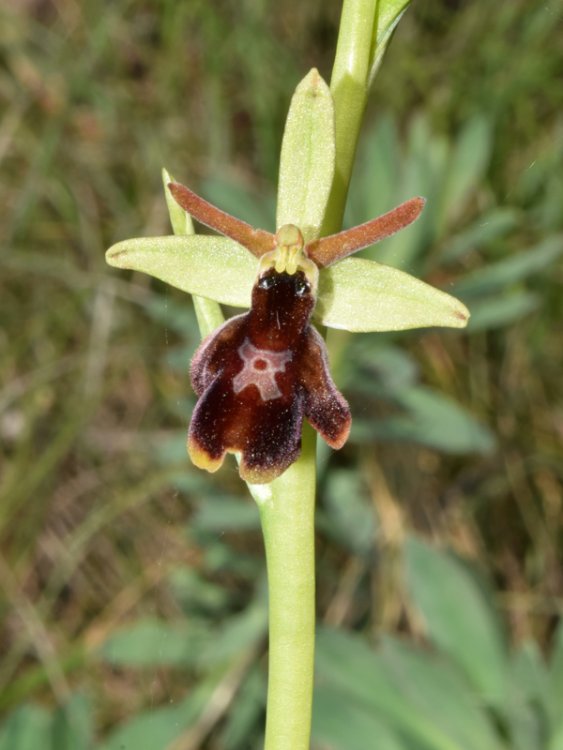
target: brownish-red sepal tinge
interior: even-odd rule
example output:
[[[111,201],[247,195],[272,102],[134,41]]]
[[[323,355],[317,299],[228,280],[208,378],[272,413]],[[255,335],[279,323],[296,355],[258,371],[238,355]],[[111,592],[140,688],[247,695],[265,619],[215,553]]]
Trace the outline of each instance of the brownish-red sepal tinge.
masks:
[[[408,200],[384,214],[365,223],[332,235],[314,240],[305,245],[305,254],[320,268],[329,266],[357,251],[387,238],[409,225],[417,219],[426,203],[422,197],[415,197]],[[168,187],[177,203],[199,221],[233,239],[241,244],[259,258],[275,248],[275,236],[265,230],[257,229],[217,208],[180,183],[169,183]]]
[[[193,414],[188,437],[188,450],[194,464],[213,472],[222,464],[226,452],[240,453],[240,475],[252,484],[270,482],[286,470],[300,454],[302,423],[305,416],[331,447],[340,448],[348,437],[351,421],[348,404],[333,383],[328,367],[326,347],[322,338],[310,324],[315,299],[311,285],[303,271],[290,274],[270,268],[261,275],[253,287],[251,311],[231,319],[203,341],[193,359],[191,369],[192,384],[199,399]]]
[[[182,184],[171,182],[168,187],[176,202],[193,217],[207,226],[235,240],[258,257],[275,248],[275,236],[267,231],[255,228],[243,221],[228,214],[202,198]]]

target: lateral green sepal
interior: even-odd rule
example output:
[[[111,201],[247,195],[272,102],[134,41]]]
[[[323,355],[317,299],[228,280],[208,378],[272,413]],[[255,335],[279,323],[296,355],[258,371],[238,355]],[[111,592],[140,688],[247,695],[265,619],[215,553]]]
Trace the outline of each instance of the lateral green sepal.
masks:
[[[397,269],[368,260],[348,258],[320,272],[318,297],[315,317],[322,325],[352,331],[386,331],[435,326],[463,328],[468,323],[469,311],[459,300]],[[230,306],[246,308],[250,306],[251,292],[256,277],[258,266],[257,260],[235,241],[222,237],[195,235],[129,239],[116,244],[107,251],[106,260],[110,265],[146,273],[188,293],[205,297]]]
[[[467,308],[456,298],[427,284],[404,272],[369,260],[348,258],[320,272],[316,317],[324,326],[358,332],[402,330],[423,327],[439,326],[460,328],[466,326],[469,316]]]
[[[140,271],[168,283],[185,292],[215,300],[220,303],[238,307],[249,307],[252,287],[257,273],[258,260],[235,241],[223,237],[194,235],[190,236],[171,236],[129,239],[113,245],[106,253],[107,264],[115,267]]]

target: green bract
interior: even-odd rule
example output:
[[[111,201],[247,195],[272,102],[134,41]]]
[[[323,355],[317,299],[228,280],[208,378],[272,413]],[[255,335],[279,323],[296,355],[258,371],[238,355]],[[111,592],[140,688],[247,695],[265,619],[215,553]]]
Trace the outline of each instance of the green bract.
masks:
[[[387,0],[387,2],[379,4],[379,12],[377,20],[377,27],[375,35],[376,43],[374,46],[374,53],[371,62],[368,79],[370,87],[379,68],[388,43],[394,30],[398,24],[402,16],[409,4],[411,0]]]
[[[193,294],[193,301],[199,328],[202,336],[206,336],[221,325],[225,320],[220,306],[215,300]],[[181,209],[174,199],[167,186],[173,180],[167,170],[163,169],[162,174],[165,196],[174,235],[184,235],[193,236],[195,232],[191,216]]]

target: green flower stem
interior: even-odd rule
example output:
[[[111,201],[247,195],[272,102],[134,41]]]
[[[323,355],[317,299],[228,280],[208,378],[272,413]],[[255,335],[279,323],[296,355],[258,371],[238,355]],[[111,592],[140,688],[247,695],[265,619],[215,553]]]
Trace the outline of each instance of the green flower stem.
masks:
[[[314,511],[316,476],[316,433],[306,424],[303,434],[301,458],[280,477],[262,491],[262,497],[257,493],[253,493],[259,505],[266,550],[269,588],[269,674],[265,750],[309,750],[314,664],[315,610]]]
[[[269,670],[265,750],[308,750],[310,739],[314,662],[315,616],[314,508],[316,483],[316,435],[307,424],[304,429],[301,458],[270,486],[271,495],[265,492],[263,501],[253,492],[255,498],[259,504],[266,551],[269,587]],[[329,234],[340,230],[359,131],[366,101],[372,40],[377,0],[345,0],[331,88],[335,103],[336,143],[336,171],[321,234]]]
[[[323,236],[337,232],[341,227],[349,184],[361,125],[367,99],[378,9],[378,0],[344,0],[340,24],[340,28],[330,87],[334,102],[335,113],[336,163],[334,180],[323,227]]]

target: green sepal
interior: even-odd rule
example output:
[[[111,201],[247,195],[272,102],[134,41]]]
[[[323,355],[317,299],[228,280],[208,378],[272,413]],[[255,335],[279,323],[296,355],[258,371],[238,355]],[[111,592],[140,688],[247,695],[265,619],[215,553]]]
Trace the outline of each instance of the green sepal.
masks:
[[[316,69],[312,69],[297,87],[293,96],[286,122],[281,151],[276,225],[277,229],[286,224],[293,224],[299,227],[306,242],[316,239],[319,235],[334,175],[335,155],[335,134],[333,101],[329,88]]]
[[[439,326],[460,328],[466,326],[469,315],[467,308],[457,299],[429,285],[402,271],[369,260],[348,258],[320,272],[316,318],[324,325],[334,328],[357,332],[402,330],[422,327]]]
[[[467,308],[457,299],[399,270],[369,260],[348,258],[320,272],[318,301],[315,316],[316,320],[325,326],[352,331],[389,331],[431,326],[464,327],[470,317]],[[196,235],[130,239],[116,244],[106,252],[107,262],[112,266],[144,272],[191,294],[199,295],[234,307],[248,308],[258,268],[257,260],[233,240],[212,236]]]
[[[113,245],[106,253],[106,260],[110,266],[139,271],[146,273],[188,293],[212,299],[220,303],[238,307],[249,307],[252,286],[255,280],[258,268],[258,260],[234,240],[216,236],[194,235],[190,236],[171,236],[129,239]]]

